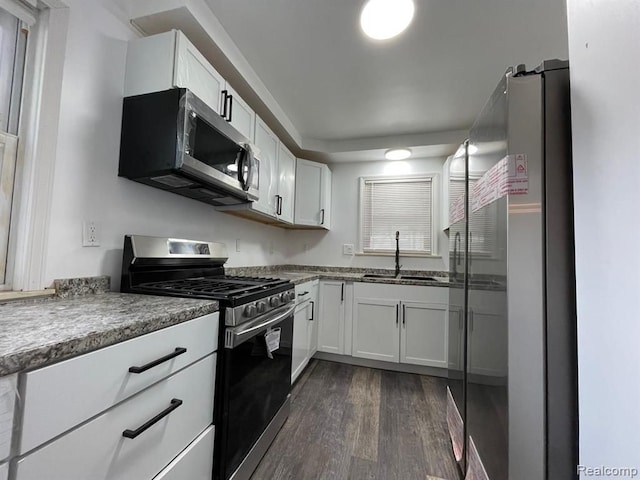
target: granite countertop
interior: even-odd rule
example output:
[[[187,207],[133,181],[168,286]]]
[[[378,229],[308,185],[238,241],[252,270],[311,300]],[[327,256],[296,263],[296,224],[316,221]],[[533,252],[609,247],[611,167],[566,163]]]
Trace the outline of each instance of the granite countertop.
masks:
[[[282,278],[290,280],[296,285],[317,279],[358,282],[409,285],[449,287],[448,278],[445,272],[423,271],[401,271],[400,275],[421,276],[426,278],[422,280],[395,278],[378,278],[364,277],[368,274],[387,275],[394,275],[394,270],[358,268],[336,267],[304,266],[278,266],[274,267],[242,267],[228,268],[226,273],[243,276],[261,276]],[[436,280],[428,280],[427,277],[436,278]]]
[[[420,270],[402,270],[399,278],[393,278],[394,270],[371,268],[342,267],[284,265],[274,266],[244,267],[230,267],[225,270],[229,275],[267,277],[288,279],[297,285],[318,279],[355,282],[425,286],[452,288],[463,288],[462,284],[458,282],[450,282],[448,272]],[[496,291],[506,291],[504,277],[481,275],[470,280],[469,288],[473,290]],[[376,275],[386,275],[392,278],[386,278],[364,277],[371,274]],[[424,279],[412,279],[402,278],[402,276],[424,277]]]
[[[70,298],[58,298],[37,302],[11,302],[0,305],[0,376],[38,367],[88,352],[205,315],[219,310],[217,301],[116,293],[98,293]]]

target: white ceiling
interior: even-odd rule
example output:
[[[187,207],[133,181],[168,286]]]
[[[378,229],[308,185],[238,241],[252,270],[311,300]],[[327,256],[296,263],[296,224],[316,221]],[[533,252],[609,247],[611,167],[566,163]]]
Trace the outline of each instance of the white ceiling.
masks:
[[[367,143],[379,150],[379,137],[401,139],[424,134],[432,140],[419,144],[434,145],[448,143],[437,139],[439,133],[467,130],[501,75],[509,66],[524,63],[530,68],[549,58],[568,58],[565,0],[416,0],[416,15],[408,30],[396,39],[382,43],[365,39],[359,28],[359,12],[365,0],[206,0],[214,14],[308,145],[324,145],[333,153],[368,149]],[[357,148],[340,148],[347,144],[361,146]]]

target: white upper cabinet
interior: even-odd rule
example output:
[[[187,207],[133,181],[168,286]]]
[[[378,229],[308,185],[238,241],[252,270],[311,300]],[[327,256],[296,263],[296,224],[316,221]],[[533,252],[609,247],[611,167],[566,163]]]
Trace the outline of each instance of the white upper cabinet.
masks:
[[[256,114],[227,82],[221,98],[222,103],[220,108],[221,110],[220,114],[248,140],[253,143],[254,138],[256,118]]]
[[[182,32],[175,30],[164,33],[131,41],[128,46],[124,96],[130,96],[166,90],[174,87],[187,88],[208,105],[216,112],[220,113],[222,94],[226,84],[224,79],[186,37]]]
[[[296,167],[296,158],[284,145],[280,144],[278,159],[278,169],[279,173],[278,182],[278,195],[279,199],[278,212],[278,219],[286,223],[293,224],[294,220],[294,203],[295,189]]]
[[[296,166],[295,222],[296,225],[307,226],[317,226],[321,228],[330,229],[331,213],[331,172],[327,165],[298,158]]]
[[[278,158],[279,142],[278,138],[268,127],[261,118],[256,116],[255,123],[255,145],[258,150],[259,168],[259,201],[251,203],[251,208],[271,217],[276,217],[277,207],[278,169]]]

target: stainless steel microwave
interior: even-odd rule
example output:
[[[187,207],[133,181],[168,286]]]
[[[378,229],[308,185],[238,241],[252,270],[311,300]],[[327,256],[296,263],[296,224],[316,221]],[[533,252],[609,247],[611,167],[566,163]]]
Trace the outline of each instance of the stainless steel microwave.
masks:
[[[222,117],[187,89],[172,89],[164,91],[124,98],[119,170],[119,176],[217,206],[235,205],[258,200],[259,160],[255,157],[249,140],[244,137]]]

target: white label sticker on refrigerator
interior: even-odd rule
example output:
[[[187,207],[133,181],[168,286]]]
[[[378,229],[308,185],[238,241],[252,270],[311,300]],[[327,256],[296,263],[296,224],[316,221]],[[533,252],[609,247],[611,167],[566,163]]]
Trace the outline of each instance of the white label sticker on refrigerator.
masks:
[[[471,192],[471,210],[474,212],[507,195],[520,195],[528,193],[528,177],[527,158],[526,154],[516,154],[506,156],[485,173],[475,184]]]
[[[269,331],[265,334],[265,338],[267,346],[268,352],[271,353],[279,349],[280,345],[281,330],[280,328],[276,328]]]
[[[508,195],[516,195],[527,194],[529,186],[528,179],[528,175],[527,158],[526,154],[517,154],[508,156],[509,167],[508,172],[508,178],[507,182],[508,186]]]

